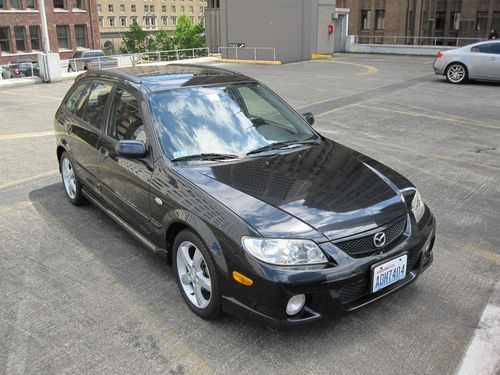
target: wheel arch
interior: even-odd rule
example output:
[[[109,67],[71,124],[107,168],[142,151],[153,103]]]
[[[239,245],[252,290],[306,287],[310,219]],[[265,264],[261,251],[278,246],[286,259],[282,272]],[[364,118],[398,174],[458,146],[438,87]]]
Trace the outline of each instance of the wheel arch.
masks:
[[[177,235],[183,230],[190,230],[198,236],[206,245],[213,257],[216,264],[223,272],[227,272],[228,268],[226,260],[222,250],[222,246],[214,233],[207,223],[191,212],[180,209],[174,209],[166,215],[163,226],[166,228],[164,236],[164,249],[167,250],[167,258],[168,264],[172,265],[173,259],[173,244]]]

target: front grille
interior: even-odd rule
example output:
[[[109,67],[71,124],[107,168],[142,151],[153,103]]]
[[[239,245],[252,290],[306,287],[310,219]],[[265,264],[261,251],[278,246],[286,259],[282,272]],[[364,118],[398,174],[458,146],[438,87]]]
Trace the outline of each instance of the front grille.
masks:
[[[402,236],[406,225],[406,217],[404,217],[385,227],[381,227],[375,231],[371,231],[372,234],[350,240],[336,242],[333,244],[349,255],[356,258],[368,256],[377,252],[384,252],[390,249],[389,245]],[[384,246],[379,248],[375,247],[373,240],[374,234],[380,232],[384,232],[386,236],[386,241]]]
[[[347,304],[363,297],[370,293],[370,278],[369,276],[362,279],[356,281],[352,283],[347,286],[340,289],[340,299],[342,304]],[[407,265],[407,274],[415,269],[418,265],[420,259],[421,253],[417,253],[412,256],[408,258]]]

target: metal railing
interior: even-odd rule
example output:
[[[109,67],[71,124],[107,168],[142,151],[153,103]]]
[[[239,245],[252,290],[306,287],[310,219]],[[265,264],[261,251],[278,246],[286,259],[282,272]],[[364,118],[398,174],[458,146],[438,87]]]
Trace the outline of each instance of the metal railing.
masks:
[[[272,55],[272,61],[276,61],[276,49],[273,47],[239,47],[236,46],[232,47],[218,47],[218,51],[222,56],[224,58],[231,59],[233,54],[232,53],[234,50],[234,59],[253,60],[271,60],[271,59],[267,58]],[[272,51],[272,53],[258,53],[258,51]],[[263,55],[267,55],[266,58],[262,58]]]
[[[23,62],[17,63],[13,62],[15,63],[11,63],[4,65],[0,66],[0,79],[28,78],[40,77],[40,70],[37,62]]]
[[[382,44],[405,45],[439,46],[463,46],[485,40],[485,38],[474,38],[452,37],[441,37],[437,36],[433,37],[398,36],[383,36],[371,35],[371,36],[355,35],[355,43],[362,44]]]
[[[128,67],[141,64],[175,61],[209,56],[208,47],[201,47],[203,48],[178,49],[163,51],[152,51],[130,54],[109,55],[103,56],[77,58],[73,58],[65,60],[61,60],[61,68],[62,72],[72,72],[83,71],[91,68],[108,69],[118,67]]]

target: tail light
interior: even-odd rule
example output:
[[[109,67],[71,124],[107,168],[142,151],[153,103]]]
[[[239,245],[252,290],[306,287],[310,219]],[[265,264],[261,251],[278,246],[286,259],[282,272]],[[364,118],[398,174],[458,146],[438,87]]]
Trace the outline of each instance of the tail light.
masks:
[[[438,53],[436,57],[439,58],[443,57],[443,53],[441,51],[439,52]]]

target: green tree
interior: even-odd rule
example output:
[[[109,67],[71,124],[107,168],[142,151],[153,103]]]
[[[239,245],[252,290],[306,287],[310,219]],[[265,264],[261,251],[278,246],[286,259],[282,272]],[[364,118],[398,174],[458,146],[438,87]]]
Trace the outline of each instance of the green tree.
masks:
[[[129,31],[125,32],[123,36],[123,41],[120,47],[120,51],[123,53],[133,53],[142,52],[146,51],[146,42],[147,32],[142,29],[137,23],[131,23]]]
[[[148,51],[165,51],[173,49],[173,39],[168,33],[165,29],[160,29],[148,42]]]
[[[190,17],[184,14],[179,17],[174,34],[173,40],[175,45],[178,49],[182,49],[197,48],[204,47],[205,43],[205,31],[204,27],[202,23],[194,24]]]

